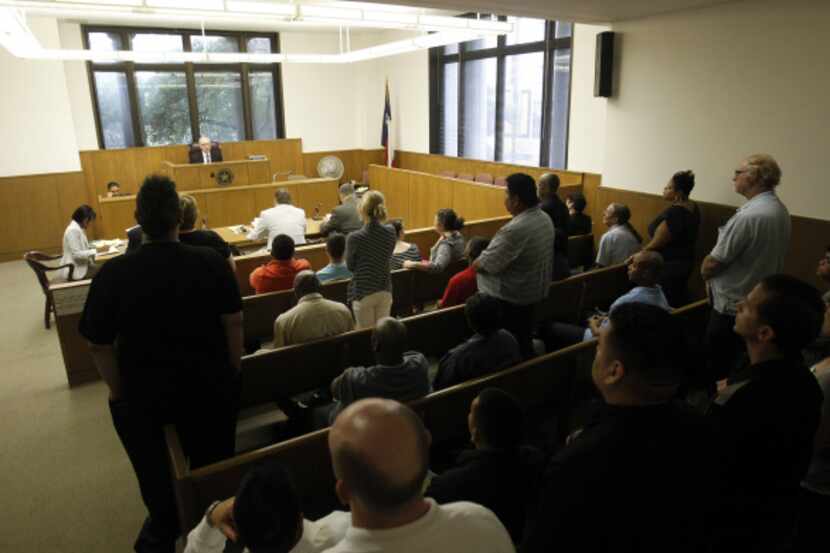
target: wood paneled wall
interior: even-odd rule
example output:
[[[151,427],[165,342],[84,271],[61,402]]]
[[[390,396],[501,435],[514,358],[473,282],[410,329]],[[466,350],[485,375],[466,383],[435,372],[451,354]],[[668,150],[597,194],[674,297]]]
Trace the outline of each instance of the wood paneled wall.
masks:
[[[433,174],[437,174],[443,171],[450,171],[475,175],[480,173],[491,174],[494,178],[501,177],[506,177],[514,173],[520,172],[528,174],[537,180],[542,174],[550,172],[559,175],[561,184],[566,185],[582,184],[584,173],[544,168],[469,159],[433,154],[424,154],[397,150],[395,154],[395,164],[398,168]]]
[[[785,263],[785,272],[801,278],[822,290],[828,288],[816,276],[816,267],[830,240],[830,221],[820,220],[797,216],[792,216],[792,234],[789,251]],[[628,206],[632,214],[631,223],[645,239],[648,235],[647,228],[649,223],[669,205],[661,196],[605,187],[598,187],[595,201],[589,200],[589,209],[594,222],[594,235],[597,241],[606,230],[602,222],[602,211],[612,202],[622,203]],[[718,230],[736,211],[735,207],[703,202],[698,202],[701,214],[701,225],[696,249],[697,267],[716,243]],[[696,268],[689,284],[697,297],[704,297],[705,293],[702,281]]]
[[[429,227],[433,225],[436,212],[442,208],[451,207],[462,217],[468,220],[487,219],[506,215],[504,204],[505,188],[410,170],[391,168],[380,165],[371,165],[369,169],[369,178],[372,189],[381,191],[385,197],[389,218],[402,218],[407,228]],[[561,196],[582,190],[581,182],[563,186],[559,192]]]
[[[73,212],[80,204],[89,203],[83,173],[79,172],[68,172],[39,175],[7,177],[0,178],[0,203],[3,207],[3,215],[0,219],[0,261],[19,259],[25,251],[34,250],[56,252],[61,250],[63,232],[70,219]]]
[[[384,150],[380,149],[367,150],[357,149],[352,150],[330,151],[303,153],[304,173],[307,177],[314,177],[318,176],[317,167],[319,160],[328,155],[333,155],[341,159],[344,165],[344,174],[340,181],[343,182],[353,180],[357,182],[363,182],[363,172],[372,164],[379,164],[383,163],[383,156]]]
[[[218,227],[249,223],[263,210],[274,205],[274,192],[278,189],[286,189],[291,195],[293,204],[305,210],[308,216],[312,216],[314,208],[319,206],[321,213],[327,213],[338,204],[337,183],[334,179],[307,179],[309,180],[286,181],[259,185],[191,190],[186,192],[195,198],[199,207],[200,218],[206,220],[209,227]],[[134,225],[135,198],[131,196],[100,200],[98,227],[102,235],[108,238],[126,238],[126,229]]]

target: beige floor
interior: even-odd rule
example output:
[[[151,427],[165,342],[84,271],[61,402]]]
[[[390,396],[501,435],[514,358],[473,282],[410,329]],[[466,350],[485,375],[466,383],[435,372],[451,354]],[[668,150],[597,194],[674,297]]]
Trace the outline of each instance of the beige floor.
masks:
[[[43,325],[43,296],[30,269],[22,262],[0,263],[0,439],[0,552],[72,553],[129,552],[144,515],[144,510],[130,465],[112,426],[107,404],[105,386],[99,382],[70,390],[67,385],[55,327],[47,331]]]

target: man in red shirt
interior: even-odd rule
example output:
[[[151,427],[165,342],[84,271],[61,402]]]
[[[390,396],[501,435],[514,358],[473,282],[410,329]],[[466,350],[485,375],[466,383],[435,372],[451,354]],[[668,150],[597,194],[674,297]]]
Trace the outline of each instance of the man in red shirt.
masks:
[[[473,237],[467,244],[465,251],[465,257],[469,263],[469,267],[453,276],[449,281],[442,298],[438,304],[441,308],[464,304],[468,298],[477,292],[476,271],[472,264],[486,248],[489,244],[489,240],[481,237]]]
[[[274,259],[253,271],[248,279],[257,294],[292,289],[296,274],[304,270],[311,270],[311,266],[307,259],[294,259],[295,243],[289,235],[279,234],[272,240],[271,254]]]

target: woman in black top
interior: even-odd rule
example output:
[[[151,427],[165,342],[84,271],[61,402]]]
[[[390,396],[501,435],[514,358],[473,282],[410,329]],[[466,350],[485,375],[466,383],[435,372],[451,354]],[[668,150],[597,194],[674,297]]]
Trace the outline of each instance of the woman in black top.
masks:
[[[663,276],[660,283],[671,307],[679,307],[688,303],[688,280],[693,267],[696,243],[700,221],[700,213],[697,205],[688,199],[695,183],[694,172],[690,170],[675,173],[663,189],[663,198],[673,203],[649,225],[648,230],[651,241],[642,249],[658,252],[664,257]]]
[[[571,236],[588,234],[592,234],[592,224],[591,217],[583,213],[587,205],[584,195],[580,193],[575,193],[567,195],[566,204],[569,210],[568,235]]]
[[[230,245],[224,240],[214,231],[207,229],[195,230],[196,222],[199,217],[198,204],[193,196],[183,193],[180,197],[180,206],[182,214],[182,219],[179,231],[179,242],[194,246],[208,247],[217,251],[223,258],[227,259],[231,268],[235,273],[235,264]]]

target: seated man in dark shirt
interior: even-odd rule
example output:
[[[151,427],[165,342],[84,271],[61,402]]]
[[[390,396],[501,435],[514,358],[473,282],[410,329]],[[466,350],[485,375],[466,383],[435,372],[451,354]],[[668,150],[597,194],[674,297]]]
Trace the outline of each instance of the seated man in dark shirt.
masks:
[[[514,543],[520,543],[525,523],[527,506],[535,497],[541,470],[541,453],[530,448],[521,448],[524,423],[523,411],[516,399],[500,389],[490,388],[484,390],[472,401],[468,418],[470,438],[476,449],[464,451],[458,458],[458,466],[433,477],[425,495],[433,498],[440,504],[458,501],[470,501],[484,506],[493,511],[508,531]]]
[[[595,416],[550,462],[541,491],[539,511],[525,541],[522,552],[578,551],[582,552],[654,553],[707,551],[706,506],[713,490],[712,433],[706,419],[672,402],[683,375],[683,336],[679,321],[660,307],[630,302],[610,313],[610,322],[602,327],[592,370],[592,379],[604,401]]]
[[[773,275],[762,280],[738,306],[734,330],[744,340],[750,361],[748,368],[735,374],[718,394],[708,414],[715,424],[719,439],[719,460],[724,470],[722,503],[717,522],[715,551],[790,551],[794,535],[797,498],[800,482],[807,472],[812,453],[813,441],[821,414],[822,393],[817,381],[803,362],[800,350],[818,337],[823,321],[824,306],[818,291],[808,284],[788,275]]]
[[[115,428],[133,466],[149,514],[135,544],[136,551],[173,551],[180,529],[168,465],[163,426],[174,424],[193,469],[234,455],[234,449],[238,376],[242,347],[242,306],[237,282],[225,260],[213,250],[185,245],[178,241],[180,206],[174,183],[168,177],[155,175],[146,178],[136,200],[136,218],[148,240],[136,251],[106,262],[92,281],[78,330],[89,340],[94,363],[109,388],[109,405]]]
[[[493,297],[476,293],[465,302],[465,313],[468,324],[475,333],[470,339],[452,349],[442,357],[433,385],[436,390],[444,388],[506,368],[521,361],[521,357],[517,341],[511,333],[502,327],[502,315],[500,303]]]
[[[350,404],[360,399],[377,397],[405,402],[415,400],[432,392],[428,374],[429,364],[425,356],[418,352],[406,350],[407,332],[403,323],[391,317],[385,317],[378,321],[372,334],[371,340],[377,364],[370,367],[349,367],[333,381],[330,388],[335,402],[328,410],[330,424],[337,414]]]
[[[551,218],[555,230],[553,280],[557,281],[570,277],[570,271],[568,255],[568,230],[570,217],[568,208],[558,195],[560,184],[560,178],[554,173],[545,173],[539,178],[537,185],[538,195],[540,199],[540,208]]]
[[[224,258],[228,260],[232,270],[235,272],[235,264],[229,244],[222,239],[216,232],[208,229],[197,230],[195,227],[199,217],[199,209],[196,200],[193,196],[184,193],[180,197],[180,202],[182,213],[182,220],[179,231],[179,242],[193,246],[209,247],[215,250]]]

